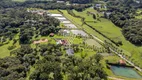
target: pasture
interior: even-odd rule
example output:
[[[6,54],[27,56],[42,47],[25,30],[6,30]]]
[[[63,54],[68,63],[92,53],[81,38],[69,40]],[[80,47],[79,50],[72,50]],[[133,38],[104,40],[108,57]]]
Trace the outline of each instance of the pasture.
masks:
[[[109,20],[104,18],[100,18],[100,21],[97,20],[96,22],[87,22],[88,24],[92,26],[99,31],[108,37],[117,42],[118,41],[122,41],[122,43],[123,45],[119,47],[123,49],[125,54],[132,57],[130,58],[133,59],[137,62],[141,61],[142,54],[141,56],[142,51],[142,47],[136,46],[131,43],[130,42],[126,40],[121,31],[122,29],[116,26]],[[77,15],[78,14],[82,14],[82,12],[77,12],[76,10],[75,14]],[[84,15],[79,15],[82,16],[86,16]],[[142,64],[140,64],[141,65],[142,67]],[[87,12],[87,9],[86,10]]]

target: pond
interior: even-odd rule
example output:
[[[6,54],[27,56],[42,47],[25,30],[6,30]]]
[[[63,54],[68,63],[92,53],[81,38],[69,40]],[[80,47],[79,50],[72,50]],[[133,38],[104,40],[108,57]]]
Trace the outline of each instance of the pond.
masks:
[[[126,67],[120,66],[116,66],[113,65],[112,64],[111,69],[115,75],[122,76],[130,78],[142,78],[134,69],[133,71],[133,68]]]

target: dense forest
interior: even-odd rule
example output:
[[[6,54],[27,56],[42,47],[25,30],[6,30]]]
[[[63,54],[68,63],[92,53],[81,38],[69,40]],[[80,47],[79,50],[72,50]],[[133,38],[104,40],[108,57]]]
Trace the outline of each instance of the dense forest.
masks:
[[[0,36],[2,39],[1,43],[2,42],[3,43],[7,41],[7,39],[12,40],[13,40],[13,37],[18,33],[20,33],[19,38],[20,38],[20,42],[21,44],[25,44],[30,43],[30,39],[34,36],[34,33],[36,33],[36,38],[39,34],[43,36],[48,35],[52,32],[56,32],[55,33],[59,30],[59,28],[55,28],[59,25],[59,21],[57,19],[50,17],[46,15],[47,16],[41,17],[40,15],[29,13],[24,9],[22,8],[16,8],[18,9],[14,8],[16,9],[6,9],[5,11],[5,9],[1,11],[0,16],[1,17],[0,20],[1,21],[0,28]]]
[[[111,10],[112,14],[110,15],[110,19],[113,23],[122,28],[122,31],[126,39],[133,43],[134,44],[138,45],[142,45],[142,34],[141,32],[142,28],[141,21],[140,19],[136,19],[135,16],[137,15],[136,10],[139,8],[141,8],[141,5],[142,3],[138,3],[140,4],[134,2],[133,0],[122,0],[124,1],[119,0],[118,1],[114,1],[116,2],[112,1],[108,2],[108,7],[110,12]]]

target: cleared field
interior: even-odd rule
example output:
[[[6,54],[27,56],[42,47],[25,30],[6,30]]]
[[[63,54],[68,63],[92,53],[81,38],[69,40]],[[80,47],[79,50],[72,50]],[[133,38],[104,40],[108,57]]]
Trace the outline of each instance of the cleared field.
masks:
[[[107,36],[113,40],[117,42],[117,41],[121,41],[123,37],[121,30],[121,29],[116,26],[110,21],[106,19],[102,18],[99,19],[101,20],[94,23],[95,22],[88,22],[86,23],[92,26],[98,30],[102,33]]]
[[[93,15],[90,14],[95,14],[98,19],[99,17],[103,16],[103,14],[99,12],[98,12],[95,10],[91,8],[89,8],[81,12],[78,12],[75,10],[72,11],[77,15],[84,17],[85,19],[85,21],[91,21],[89,22],[93,21],[97,21],[93,19]],[[80,15],[80,14],[81,14],[82,15]]]
[[[84,31],[80,30],[71,30],[72,33],[76,35],[87,36],[88,36]]]
[[[2,46],[0,46],[0,58],[4,58],[5,57],[10,56],[10,52],[11,50],[8,50],[8,47],[13,45],[13,41],[9,41],[9,43]],[[13,49],[13,50],[19,48],[20,47],[19,42],[18,40],[14,45],[17,47]],[[15,37],[15,39],[18,39],[19,38],[18,33]]]
[[[4,45],[0,47],[0,58],[3,58],[7,56],[10,56],[10,53],[9,55],[10,51],[6,48],[9,48],[7,47],[11,45],[9,44],[5,45]]]
[[[92,46],[96,46],[100,48],[101,47],[102,47],[98,42],[92,39],[88,39],[85,41],[88,45]]]

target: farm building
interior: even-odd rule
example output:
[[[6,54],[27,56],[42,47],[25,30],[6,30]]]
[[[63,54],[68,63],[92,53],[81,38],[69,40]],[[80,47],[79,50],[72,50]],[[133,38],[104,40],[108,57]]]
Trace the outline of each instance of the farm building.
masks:
[[[102,5],[103,4],[96,4],[95,7],[100,9]]]
[[[66,21],[68,20],[64,17],[54,17],[60,21]]]
[[[69,36],[70,35],[70,31],[68,30],[60,30],[60,34],[64,36]]]
[[[65,1],[60,1],[58,0],[57,3],[65,3]]]
[[[123,60],[119,60],[119,64],[124,65],[126,65],[126,62]]]
[[[57,40],[56,43],[57,44],[67,45],[68,43],[68,41],[66,40]]]
[[[68,24],[72,22],[69,21],[62,21],[63,24]]]
[[[54,37],[54,33],[50,33],[49,35],[50,37]]]
[[[76,35],[87,36],[89,35],[84,32],[85,31],[79,30],[71,30],[72,33]]]
[[[68,28],[78,28],[73,24],[63,24]]]
[[[69,55],[74,55],[74,50],[70,48],[66,50],[66,53]]]
[[[48,11],[42,10],[35,10],[37,9],[33,10],[29,10],[28,8],[27,12],[32,12],[30,13],[42,15],[46,12]]]
[[[56,17],[62,17],[62,15],[60,14],[48,14],[49,16]]]

